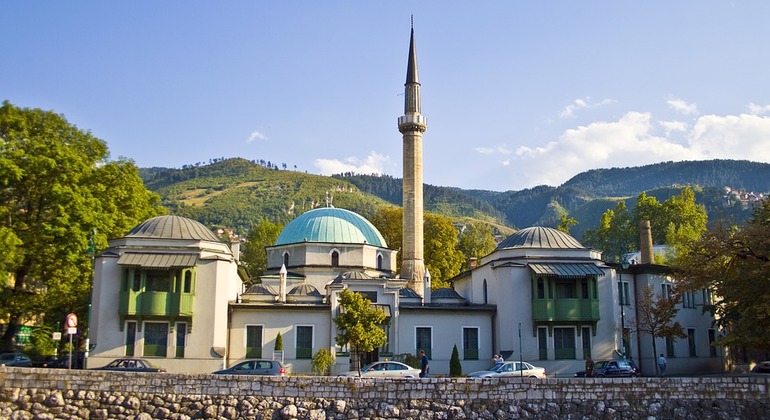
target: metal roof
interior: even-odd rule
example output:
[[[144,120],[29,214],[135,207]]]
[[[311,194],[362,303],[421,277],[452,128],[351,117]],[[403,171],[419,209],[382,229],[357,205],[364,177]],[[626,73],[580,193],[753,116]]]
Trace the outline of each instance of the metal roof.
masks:
[[[202,224],[194,220],[178,216],[167,216],[160,216],[149,219],[133,228],[125,237],[132,237],[170,239],[201,240],[219,242],[221,241],[212,231]]]
[[[596,275],[603,276],[604,272],[594,264],[590,263],[529,263],[528,265],[535,274],[548,277],[583,277],[591,275]]]
[[[282,245],[306,242],[344,243],[365,244],[381,247],[387,247],[385,239],[375,227],[367,220],[354,212],[339,208],[327,207],[310,210],[304,213],[288,224],[283,230],[276,241],[275,245]]]
[[[138,266],[146,268],[177,268],[192,267],[197,264],[198,254],[159,253],[125,253],[118,259],[117,263],[121,265],[134,266]]]
[[[498,245],[496,249],[499,250],[507,248],[532,248],[555,249],[584,249],[585,247],[573,237],[556,229],[545,227],[536,226],[520,230],[511,235]]]

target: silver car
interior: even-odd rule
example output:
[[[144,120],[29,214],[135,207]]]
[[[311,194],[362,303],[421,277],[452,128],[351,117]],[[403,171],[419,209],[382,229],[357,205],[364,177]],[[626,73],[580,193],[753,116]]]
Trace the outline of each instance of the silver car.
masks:
[[[496,364],[486,370],[474,372],[468,375],[470,377],[482,378],[489,377],[513,377],[546,378],[545,368],[540,367],[536,367],[527,362],[512,361],[500,364]]]
[[[281,362],[273,360],[266,360],[257,359],[253,360],[247,360],[234,365],[229,368],[213,372],[215,374],[253,375],[274,376],[286,376],[287,372],[285,367]]]
[[[397,378],[419,378],[420,370],[399,362],[387,361],[381,361],[369,364],[361,369],[361,377],[370,377]],[[359,377],[359,371],[350,371],[341,374],[338,376],[353,377]]]

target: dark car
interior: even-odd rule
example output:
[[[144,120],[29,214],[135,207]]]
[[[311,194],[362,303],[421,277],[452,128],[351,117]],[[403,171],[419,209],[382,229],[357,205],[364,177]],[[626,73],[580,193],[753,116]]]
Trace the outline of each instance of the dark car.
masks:
[[[0,365],[6,366],[21,367],[28,367],[32,366],[32,362],[30,358],[26,355],[22,353],[15,352],[11,353],[4,353],[0,354]]]
[[[637,377],[641,375],[639,369],[632,360],[605,360],[603,361],[596,361],[594,365],[594,377],[600,378],[607,377]],[[585,377],[585,371],[581,371],[576,373],[575,372],[575,377]]]
[[[770,373],[770,361],[760,361],[762,362],[758,362],[752,369],[751,372],[758,373]]]
[[[147,360],[139,358],[120,358],[114,360],[106,365],[101,367],[94,368],[91,370],[103,370],[127,372],[165,372],[165,370],[154,365]]]
[[[247,360],[234,365],[229,368],[213,372],[213,374],[254,375],[281,376],[286,376],[286,369],[281,362],[272,360]]]

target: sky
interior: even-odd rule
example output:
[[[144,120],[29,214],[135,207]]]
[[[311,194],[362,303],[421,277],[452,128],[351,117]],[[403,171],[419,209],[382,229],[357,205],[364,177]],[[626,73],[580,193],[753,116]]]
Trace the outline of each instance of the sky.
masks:
[[[500,191],[519,190],[540,185],[556,186],[589,169],[636,166],[667,161],[730,159],[770,162],[770,4],[767,0],[534,1],[239,1],[101,1],[5,0],[0,7],[0,98],[20,107],[48,109],[106,142],[112,159],[129,158],[140,167],[177,167],[231,157],[270,161],[303,172],[327,175],[344,172],[373,173],[402,177],[402,139],[396,121],[403,112],[410,20],[413,15],[422,103],[429,127],[424,134],[424,182],[432,185]]]

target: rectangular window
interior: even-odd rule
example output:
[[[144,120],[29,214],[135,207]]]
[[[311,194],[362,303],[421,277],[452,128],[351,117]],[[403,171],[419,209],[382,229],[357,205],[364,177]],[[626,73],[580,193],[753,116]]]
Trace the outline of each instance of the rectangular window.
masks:
[[[122,271],[121,284],[121,291],[127,292],[129,289],[129,269],[123,269]]]
[[[183,288],[183,293],[191,293],[192,289],[192,272],[188,270],[187,269],[184,273]]]
[[[548,343],[547,334],[547,328],[538,328],[538,337],[539,359],[542,360],[548,360],[548,350],[547,341]]]
[[[581,282],[581,298],[584,299],[589,299],[589,286],[588,279],[582,279]]]
[[[662,297],[666,299],[670,299],[672,294],[671,291],[671,285],[667,284],[661,284],[661,293]]]
[[[545,299],[545,286],[543,278],[538,278],[537,283],[537,298],[540,299]]]
[[[169,292],[169,277],[168,272],[162,271],[147,271],[147,280],[146,290],[152,292]]]
[[[620,305],[624,305],[626,306],[630,305],[630,288],[629,283],[624,281],[625,282],[618,282],[619,301]]]
[[[716,331],[713,329],[709,329],[708,331],[709,347],[709,353],[710,357],[717,357],[717,349],[715,345],[714,347],[714,343],[716,339]]]
[[[478,346],[479,340],[478,342],[479,329],[476,327],[463,327],[463,358],[466,360],[478,360],[479,356]]]
[[[185,352],[186,341],[187,329],[187,323],[176,323],[176,358],[184,358]]]
[[[168,323],[158,323],[148,322],[144,324],[144,343],[143,356],[151,356],[166,357],[167,355],[168,339]]]
[[[590,338],[591,331],[590,327],[583,327],[581,332],[583,353],[584,357],[587,355],[590,356],[591,354],[591,336]]]
[[[554,342],[555,360],[576,359],[575,328],[554,328],[553,332],[554,338]]]
[[[431,351],[432,347],[432,327],[416,327],[415,334],[416,351],[415,354],[419,354],[419,350],[424,350],[429,359],[432,357]]]
[[[259,325],[246,325],[246,358],[262,358],[263,329],[263,326]]]
[[[692,357],[697,357],[696,351],[695,330],[696,329],[689,328],[687,331],[688,338],[689,352],[689,356]]]
[[[126,356],[135,356],[136,329],[137,325],[136,322],[127,322],[126,327],[125,348],[126,346],[125,353]]]
[[[134,269],[133,272],[133,278],[132,291],[137,292],[141,290],[141,271],[138,269]]]
[[[377,303],[377,292],[357,292],[360,293],[365,298],[369,300],[372,303]]]
[[[296,359],[312,359],[313,341],[313,326],[296,326]]]
[[[674,340],[671,338],[666,338],[666,356],[669,358],[675,358]]]
[[[557,280],[556,282],[555,293],[556,291],[555,298],[558,299],[572,299],[576,298],[576,285],[574,281],[568,280]]]

